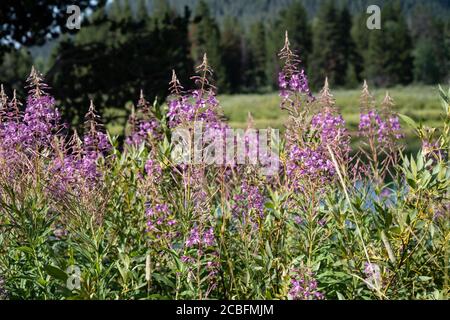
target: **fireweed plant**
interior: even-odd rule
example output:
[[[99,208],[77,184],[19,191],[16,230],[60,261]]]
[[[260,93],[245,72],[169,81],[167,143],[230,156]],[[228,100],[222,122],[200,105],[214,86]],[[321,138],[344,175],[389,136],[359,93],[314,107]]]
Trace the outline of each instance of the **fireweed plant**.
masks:
[[[212,165],[203,161],[174,161],[174,131],[180,129],[193,137],[200,130],[206,143],[212,139],[206,134],[210,128],[220,137],[229,128],[222,114],[212,81],[213,73],[206,56],[192,79],[196,89],[186,91],[173,72],[167,105],[150,104],[142,93],[128,121],[124,146],[105,131],[92,103],[86,116],[83,135],[71,131],[61,121],[56,103],[39,73],[33,68],[28,81],[28,98],[22,103],[15,93],[9,98],[2,87],[0,93],[0,299],[371,299],[448,299],[450,180],[448,153],[450,141],[450,92],[440,91],[443,107],[443,127],[427,128],[395,112],[393,99],[388,94],[378,108],[365,82],[361,97],[361,113],[358,134],[362,142],[357,150],[350,150],[350,136],[326,80],[320,94],[313,96],[299,58],[291,49],[287,35],[280,56],[283,66],[279,79],[281,107],[288,115],[285,134],[279,144],[279,168],[274,174],[265,174],[258,168],[265,155],[257,153],[260,162],[248,161],[241,163],[225,161]],[[424,145],[415,156],[402,153],[402,133],[399,117],[415,130]],[[252,134],[253,122],[249,114],[248,129],[244,135],[246,156],[258,142]],[[202,157],[206,151],[194,150]]]

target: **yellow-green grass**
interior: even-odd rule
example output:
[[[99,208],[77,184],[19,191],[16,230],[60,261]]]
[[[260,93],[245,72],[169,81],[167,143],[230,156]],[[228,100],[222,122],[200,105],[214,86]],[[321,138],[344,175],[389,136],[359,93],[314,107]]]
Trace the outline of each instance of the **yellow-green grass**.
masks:
[[[283,130],[283,125],[287,116],[285,111],[280,110],[279,106],[280,98],[276,93],[258,95],[254,94],[242,95],[224,95],[219,97],[225,116],[229,119],[231,127],[240,128],[246,128],[247,114],[251,112],[256,128],[265,128],[269,127],[276,128]],[[441,117],[442,111],[437,87],[429,86],[409,86],[405,87],[396,87],[387,89],[394,100],[395,104],[394,110],[399,113],[407,115],[419,122],[431,127],[439,127],[441,123]],[[359,99],[361,92],[360,90],[337,90],[332,92],[336,100],[336,104],[342,113],[348,127],[351,132],[356,132],[359,121]],[[415,138],[414,133],[403,124],[407,137],[405,143],[407,149],[411,151],[417,149],[420,142]],[[378,106],[380,105],[386,93],[386,89],[378,89],[371,91]]]
[[[246,128],[248,112],[252,114],[256,128],[275,128],[283,130],[287,116],[286,111],[282,111],[279,106],[280,100],[278,93],[270,93],[268,94],[254,94],[222,95],[218,97],[224,113],[230,124],[234,128]],[[442,124],[441,117],[442,111],[437,86],[407,86],[405,87],[395,87],[388,90],[395,103],[395,111],[409,116],[419,122],[431,127],[438,127]],[[350,132],[356,132],[359,120],[359,104],[360,90],[341,90],[332,91],[338,107],[342,113]],[[105,119],[112,118],[116,119],[107,123],[108,130],[114,135],[122,135],[127,111],[123,109],[109,109],[104,112]],[[407,129],[406,124],[402,124],[406,131],[407,137],[405,144],[408,150],[416,150],[420,143],[411,130]],[[380,105],[386,93],[386,89],[374,89],[372,93],[377,104]]]

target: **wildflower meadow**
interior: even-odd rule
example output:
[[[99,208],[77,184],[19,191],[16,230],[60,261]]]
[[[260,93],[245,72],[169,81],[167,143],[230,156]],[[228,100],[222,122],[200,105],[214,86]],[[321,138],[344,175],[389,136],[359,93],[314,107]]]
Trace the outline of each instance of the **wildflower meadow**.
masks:
[[[362,86],[358,132],[351,135],[337,105],[325,75],[321,75],[324,85],[319,94],[313,95],[299,56],[292,50],[287,35],[279,55],[284,69],[278,76],[280,108],[288,116],[283,134],[269,127],[266,131],[257,130],[250,115],[246,130],[235,131],[227,122],[216,94],[213,71],[206,54],[192,79],[195,89],[185,90],[174,71],[169,86],[170,95],[165,103],[147,101],[143,91],[127,123],[127,137],[122,141],[108,133],[92,101],[85,117],[84,131],[78,132],[61,121],[60,110],[69,106],[57,104],[41,74],[34,67],[27,81],[28,97],[0,92],[0,299],[260,299],[303,300],[370,299],[449,299],[450,134],[450,90],[439,89],[442,105],[441,125],[432,129],[396,112],[395,103],[388,93],[381,104],[377,104],[366,82]],[[405,152],[404,129],[414,131],[422,147],[414,153]]]

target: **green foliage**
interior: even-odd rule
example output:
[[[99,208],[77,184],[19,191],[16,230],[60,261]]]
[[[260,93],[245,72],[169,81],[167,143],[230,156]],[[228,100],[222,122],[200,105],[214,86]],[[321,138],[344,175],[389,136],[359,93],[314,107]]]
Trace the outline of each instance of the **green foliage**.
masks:
[[[193,68],[190,56],[190,46],[188,36],[189,12],[184,16],[166,14],[163,20],[159,17],[149,18],[143,21],[133,19],[129,14],[123,17],[122,7],[117,4],[120,15],[116,18],[110,19],[107,12],[101,8],[93,14],[90,21],[86,22],[75,38],[71,38],[61,42],[55,50],[53,57],[52,67],[46,77],[56,86],[55,95],[61,99],[63,104],[72,106],[64,109],[64,118],[73,125],[80,125],[79,121],[86,112],[90,99],[94,99],[100,107],[100,111],[109,106],[117,106],[122,109],[132,96],[138,96],[140,88],[153,98],[158,97],[162,100],[167,94],[167,85],[172,70],[177,69],[180,80],[187,80]],[[109,15],[115,16],[114,7],[110,10]],[[86,94],[80,95],[81,90]],[[116,119],[107,119],[108,122]]]
[[[231,93],[235,93],[240,91],[242,87],[244,78],[244,67],[241,47],[242,47],[242,36],[243,31],[237,19],[229,17],[225,19],[222,32],[221,33],[221,44],[222,64],[224,68],[230,94]]]
[[[245,87],[250,91],[254,92],[269,85],[266,69],[267,67],[268,56],[267,49],[267,34],[265,26],[262,22],[258,22],[250,27],[248,38],[246,42],[245,51],[247,56],[246,63],[247,69],[244,80],[245,82]]]
[[[431,12],[430,8],[423,5],[417,7],[414,13],[414,23],[412,26],[412,34],[415,44],[415,48],[413,53],[414,57],[414,78],[416,81],[430,84],[440,82],[447,76],[447,72],[449,61],[450,51],[450,47],[445,39],[445,24],[434,16]]]
[[[20,79],[25,79],[29,71],[32,64],[32,58],[29,52],[26,49],[22,48],[21,49],[10,51],[12,52],[7,53],[2,56],[0,54],[0,83],[7,83],[10,87],[11,91],[18,88],[23,88],[25,83]],[[19,89],[17,93],[23,93],[23,89]]]
[[[411,82],[413,66],[412,53],[412,44],[407,25],[405,20],[401,13],[400,3],[398,1],[384,6],[381,13],[382,19],[382,23],[381,30],[374,30],[370,33],[368,50],[366,64],[367,76],[376,86],[391,86],[395,84],[405,84]]]
[[[195,12],[194,20],[190,27],[191,41],[191,52],[195,65],[200,65],[202,61],[204,54],[207,54],[208,58],[209,64],[214,67],[215,73],[217,76],[217,87],[219,87],[226,92],[229,89],[223,64],[222,65],[221,42],[221,38],[219,26],[211,14],[208,6],[204,0],[199,2]]]
[[[311,64],[309,68],[312,72],[309,73],[315,76],[310,79],[313,86],[317,88],[322,85],[323,78],[316,75],[326,75],[332,85],[341,86],[345,84],[347,68],[350,64],[350,55],[353,50],[352,48],[353,44],[350,38],[351,22],[351,18],[347,10],[340,11],[332,1],[328,1],[325,5],[321,7],[314,24],[313,35],[314,33],[313,48],[311,56]]]
[[[399,179],[378,185],[362,181],[355,185],[343,171],[339,180],[318,192],[293,193],[273,185],[264,176],[252,176],[264,186],[264,216],[254,220],[256,227],[242,222],[232,212],[233,200],[224,201],[220,173],[209,172],[208,201],[213,204],[208,212],[217,242],[217,255],[207,251],[192,262],[186,262],[184,256],[197,256],[197,250],[184,246],[195,215],[181,183],[173,172],[168,159],[171,151],[167,136],[156,146],[157,156],[152,159],[161,164],[164,179],[157,185],[159,197],[163,197],[172,208],[181,232],[171,248],[147,231],[145,211],[153,191],[148,183],[144,166],[151,155],[144,145],[119,151],[117,139],[111,138],[113,149],[107,158],[99,160],[98,166],[103,173],[102,183],[82,196],[65,194],[57,201],[51,197],[45,183],[51,179],[42,169],[48,160],[44,157],[35,158],[33,174],[23,174],[12,185],[4,174],[0,175],[0,274],[9,299],[287,299],[293,270],[311,270],[327,299],[448,299],[448,243],[450,239],[448,212],[450,177],[448,155],[423,148],[417,155],[403,156],[401,165],[396,168]],[[450,93],[440,89],[444,119],[434,136],[440,144],[438,150],[448,150],[450,143]],[[428,130],[405,115],[404,120],[422,137]],[[233,195],[242,193],[239,186],[230,181],[226,192]],[[167,134],[161,108],[155,103],[154,110]],[[217,274],[212,282],[208,266],[218,264]],[[367,276],[368,265],[377,267],[376,277]],[[74,280],[79,281],[80,286],[70,287]],[[74,267],[79,268],[80,274],[74,273]],[[250,178],[254,172],[247,168]]]
[[[278,58],[276,53],[283,45],[283,36],[286,30],[288,32],[292,48],[301,58],[304,65],[308,65],[308,58],[312,48],[312,38],[310,25],[308,19],[307,12],[300,1],[294,1],[282,10],[280,12],[278,17],[274,19],[273,23],[269,25],[267,45],[268,50],[267,53],[267,70],[266,68],[267,77],[271,80],[271,84],[274,89],[278,86],[278,75],[280,68]]]

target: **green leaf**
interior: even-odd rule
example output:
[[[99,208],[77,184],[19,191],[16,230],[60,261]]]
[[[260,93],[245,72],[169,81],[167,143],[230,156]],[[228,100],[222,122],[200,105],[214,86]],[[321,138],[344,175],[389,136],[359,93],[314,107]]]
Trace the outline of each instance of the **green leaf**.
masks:
[[[419,127],[419,126],[413,119],[408,116],[401,114],[399,114],[399,116],[406,124],[415,129],[418,129]]]
[[[270,258],[274,258],[273,257],[272,251],[270,246],[269,241],[266,241],[265,247],[266,251],[266,252]]]
[[[419,281],[423,281],[424,282],[432,280],[434,278],[427,276],[420,276],[418,277]]]
[[[17,250],[24,252],[24,253],[33,254],[33,249],[29,247],[25,246],[19,246],[21,247],[17,247]]]
[[[335,292],[337,293],[338,300],[346,300],[344,296],[339,292]]]
[[[62,270],[54,266],[50,265],[46,265],[44,268],[47,273],[51,276],[57,279],[64,281],[66,281],[68,277],[66,273]]]

